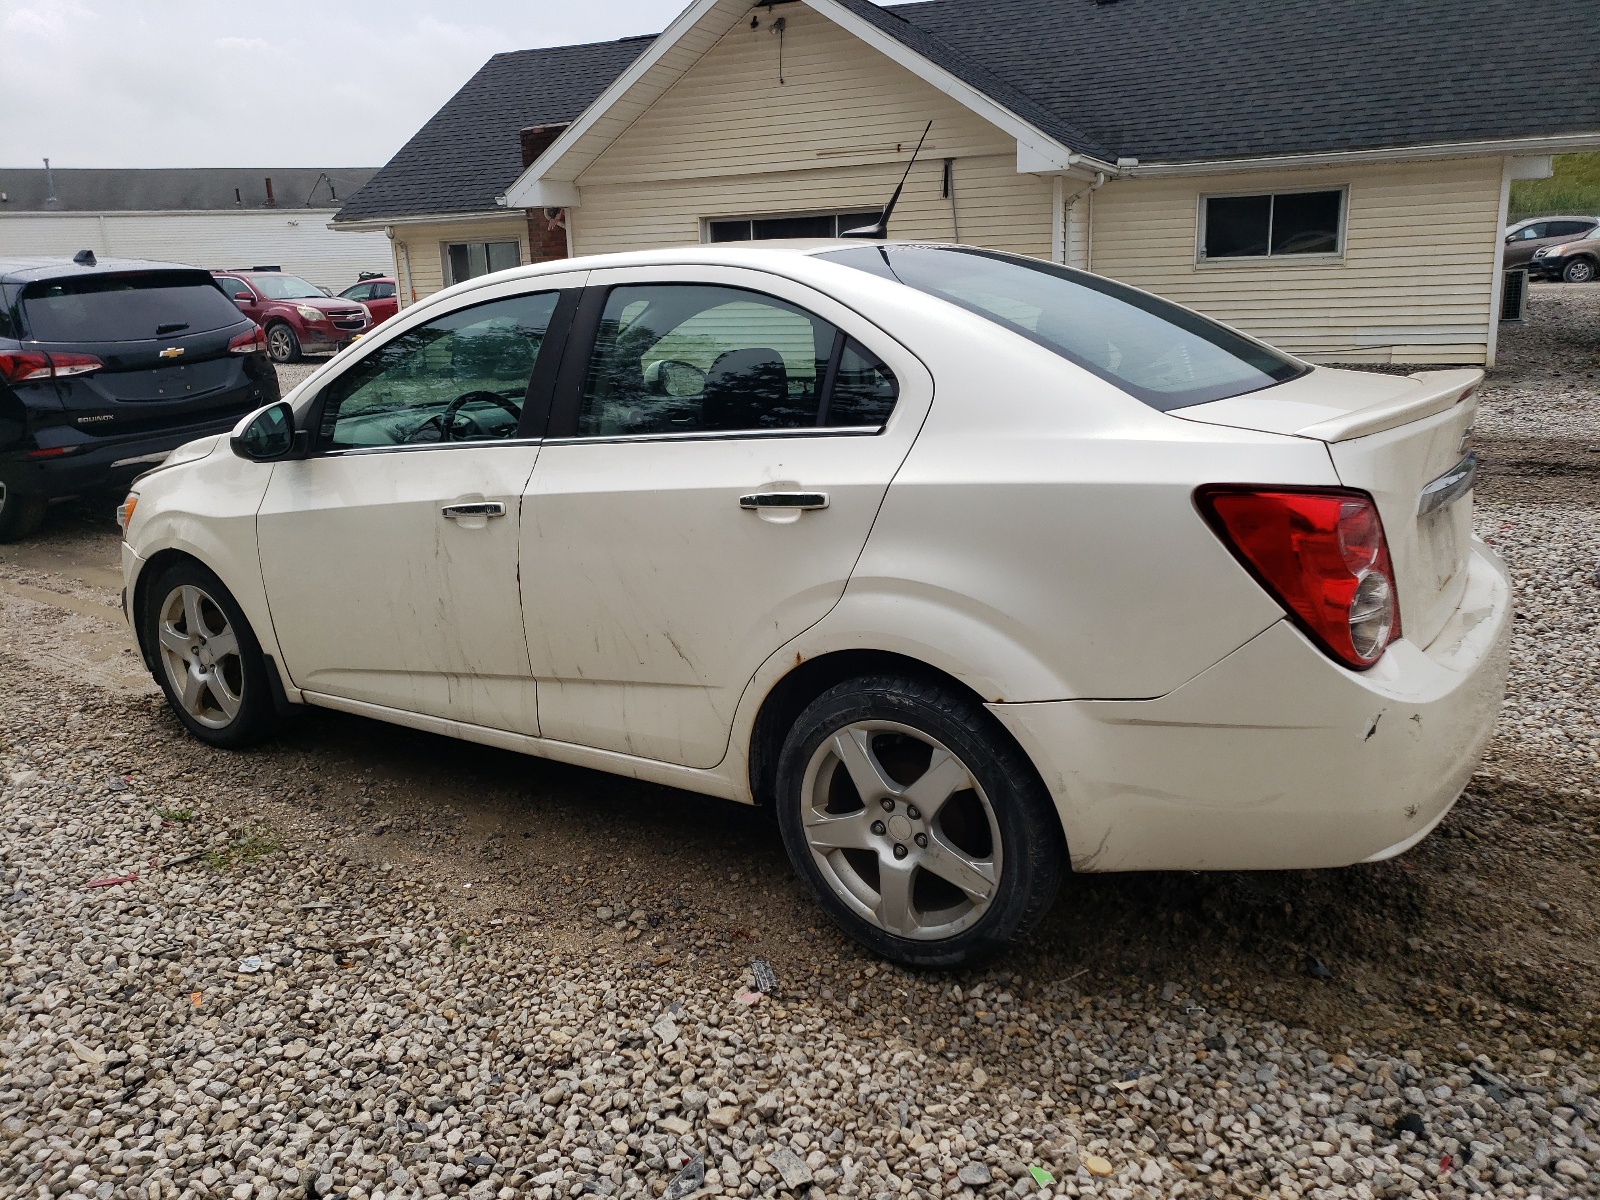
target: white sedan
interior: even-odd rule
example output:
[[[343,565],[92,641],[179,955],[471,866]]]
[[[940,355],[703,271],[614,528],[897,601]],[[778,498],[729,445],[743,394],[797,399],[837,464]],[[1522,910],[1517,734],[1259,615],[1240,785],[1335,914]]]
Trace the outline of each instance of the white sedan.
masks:
[[[955,964],[1019,938],[1045,914],[1066,870],[1323,868],[1386,858],[1416,844],[1448,812],[1489,739],[1503,692],[1511,604],[1504,566],[1470,531],[1475,370],[1381,375],[1314,367],[1171,303],[1108,280],[1023,257],[948,245],[834,242],[698,247],[549,263],[478,278],[409,308],[226,437],[192,442],[140,481],[122,508],[127,617],[178,719],[203,742],[234,747],[266,736],[285,715],[316,705],[775,809],[794,867],[842,927],[879,953],[909,964]]]

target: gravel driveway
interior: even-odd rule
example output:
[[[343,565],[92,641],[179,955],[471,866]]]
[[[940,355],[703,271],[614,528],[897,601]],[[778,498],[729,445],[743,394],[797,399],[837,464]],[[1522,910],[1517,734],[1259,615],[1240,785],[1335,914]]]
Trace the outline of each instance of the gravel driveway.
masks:
[[[474,1199],[688,1195],[1241,1197],[1600,1196],[1600,724],[1600,286],[1535,286],[1530,326],[1508,329],[1478,427],[1485,462],[1478,526],[1512,562],[1520,605],[1511,696],[1489,759],[1440,831],[1403,859],[1343,871],[1087,877],[1075,880],[1031,944],[981,971],[915,974],[875,962],[834,933],[805,897],[764,817],[732,805],[328,713],[312,713],[275,744],[239,755],[210,752],[180,734],[133,658],[117,616],[116,536],[103,501],[57,509],[43,537],[0,554],[0,1196],[388,1198],[464,1194]],[[749,1004],[755,958],[772,964],[777,986]]]

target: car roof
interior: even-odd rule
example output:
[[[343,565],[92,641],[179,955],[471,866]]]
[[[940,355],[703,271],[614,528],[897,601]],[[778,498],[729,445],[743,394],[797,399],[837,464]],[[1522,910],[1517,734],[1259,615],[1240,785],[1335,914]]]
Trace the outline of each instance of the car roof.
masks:
[[[1532,224],[1554,220],[1570,220],[1600,222],[1600,216],[1588,214],[1548,214],[1520,220],[1507,227],[1508,233]]]
[[[65,257],[36,256],[0,258],[0,279],[9,282],[30,282],[43,279],[65,278],[85,275],[118,273],[135,270],[171,270],[194,271],[203,269],[183,264],[150,260],[111,258],[101,258],[93,265],[82,264]]]

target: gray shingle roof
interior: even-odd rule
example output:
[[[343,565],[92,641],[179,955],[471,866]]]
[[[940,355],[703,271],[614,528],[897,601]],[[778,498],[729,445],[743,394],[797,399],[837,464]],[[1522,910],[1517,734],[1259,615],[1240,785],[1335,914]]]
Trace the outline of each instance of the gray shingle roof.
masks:
[[[929,0],[888,10],[911,25],[904,43],[928,33],[1024,92],[1036,105],[1073,121],[1120,156],[1167,161],[1343,150],[1600,130],[1600,57],[1593,52],[1596,7],[1564,0],[1057,0]]]
[[[375,174],[375,168],[279,168],[265,167],[170,169],[91,169],[55,168],[52,172],[58,204],[46,203],[50,194],[44,168],[0,168],[0,193],[6,194],[0,212],[112,212],[181,210],[198,211],[266,208],[266,178],[271,178],[278,208],[335,208],[355,195]]]
[[[1104,160],[1181,161],[1303,153],[1600,131],[1600,56],[1591,53],[1593,6],[1560,0],[936,0],[882,7],[865,0],[838,0],[843,6],[1066,146]],[[343,221],[421,214],[489,211],[521,171],[518,131],[527,125],[571,121],[654,40],[647,36],[612,42],[509,53],[494,56],[337,215]]]
[[[461,88],[337,215],[336,221],[366,220],[392,216],[495,211],[497,198],[515,180],[522,170],[519,130],[532,125],[572,121],[654,40],[652,35],[607,42],[496,54]]]

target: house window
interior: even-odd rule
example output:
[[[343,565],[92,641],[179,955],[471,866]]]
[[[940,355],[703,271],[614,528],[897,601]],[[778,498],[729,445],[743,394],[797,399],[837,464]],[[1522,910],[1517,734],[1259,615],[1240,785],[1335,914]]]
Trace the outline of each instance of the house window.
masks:
[[[1207,196],[1202,199],[1201,258],[1206,260],[1304,255],[1333,255],[1341,252],[1345,190],[1344,189],[1252,195]]]
[[[516,240],[479,243],[451,243],[444,246],[444,262],[447,285],[453,285],[485,274],[518,266],[520,262],[520,246]]]
[[[802,238],[835,238],[850,230],[874,225],[881,215],[880,211],[795,215],[778,215],[706,220],[706,240],[713,243],[737,241]]]

